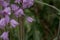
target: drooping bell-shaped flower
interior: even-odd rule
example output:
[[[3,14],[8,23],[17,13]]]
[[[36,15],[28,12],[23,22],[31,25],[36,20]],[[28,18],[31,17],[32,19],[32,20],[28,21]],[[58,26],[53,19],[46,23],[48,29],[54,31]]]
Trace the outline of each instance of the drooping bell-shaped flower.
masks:
[[[21,0],[15,0],[15,4],[16,3],[20,4]]]
[[[9,40],[8,36],[8,32],[3,32],[3,33],[0,37],[4,40]]]
[[[0,10],[0,13],[2,13],[2,10]]]
[[[19,23],[13,19],[10,21],[10,23],[11,27],[15,28]]]
[[[10,19],[8,15],[5,15],[5,22],[7,25],[10,21]]]
[[[26,18],[27,22],[33,22],[34,19],[30,17],[28,17]]]
[[[2,18],[0,21],[0,28],[3,29],[4,28],[6,24],[5,23],[5,18]]]
[[[0,0],[0,1],[4,1],[5,0]]]
[[[34,0],[23,0],[23,8],[27,8],[31,7],[34,3]]]
[[[20,7],[15,4],[11,4],[11,7],[13,11],[15,11],[19,9],[19,8]]]
[[[11,8],[10,7],[6,7],[3,11],[3,15],[11,15]]]
[[[23,9],[20,9],[15,12],[16,17],[20,17],[20,16],[24,15]]]
[[[4,18],[1,18],[0,23],[0,28],[3,29],[4,29],[6,25],[10,22],[10,20],[9,16],[5,16]]]
[[[4,0],[9,3],[10,3],[11,0]]]
[[[5,0],[0,0],[0,7],[4,1]]]
[[[5,8],[6,7],[10,4],[9,3],[5,1],[0,1],[0,5]]]

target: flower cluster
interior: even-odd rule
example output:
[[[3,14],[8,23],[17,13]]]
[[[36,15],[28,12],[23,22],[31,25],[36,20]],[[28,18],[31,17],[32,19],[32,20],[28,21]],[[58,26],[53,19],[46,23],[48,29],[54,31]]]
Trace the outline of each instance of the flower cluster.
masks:
[[[21,17],[22,15],[25,15],[23,9],[25,9],[31,7],[33,4],[34,3],[34,0],[14,0],[14,3],[10,4],[11,1],[10,0],[0,0],[0,6],[1,6],[0,13],[1,16],[0,16],[0,29],[4,29],[6,25],[10,24],[11,27],[15,28],[16,26],[20,24],[15,19],[12,19],[10,16],[12,15],[12,13],[18,18],[18,17]],[[10,40],[8,39],[8,32],[3,32],[3,34],[0,37],[3,38],[3,40]],[[28,17],[26,19],[29,22],[32,22],[34,20],[31,17]],[[20,7],[19,5],[22,4],[22,6]],[[18,4],[17,6],[16,4]],[[21,7],[23,7],[21,8]]]

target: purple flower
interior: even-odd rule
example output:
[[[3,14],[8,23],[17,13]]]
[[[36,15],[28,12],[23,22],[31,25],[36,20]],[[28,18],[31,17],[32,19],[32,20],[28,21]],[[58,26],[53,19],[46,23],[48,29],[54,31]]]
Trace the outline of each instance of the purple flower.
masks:
[[[2,18],[0,21],[0,28],[3,29],[4,29],[4,27],[8,24],[10,20],[9,16],[5,16],[5,18]]]
[[[29,22],[33,22],[34,19],[30,17],[28,17],[25,19]]]
[[[24,15],[23,9],[20,9],[15,12],[16,17],[20,17],[20,16]]]
[[[4,7],[4,8],[8,6],[10,4],[5,1],[0,1],[0,5]]]
[[[0,1],[4,1],[5,0],[0,0]]]
[[[4,1],[5,0],[0,0],[0,5],[2,5]]]
[[[5,19],[5,24],[8,24],[10,21],[9,15],[8,17],[6,14]]]
[[[15,4],[16,3],[20,4],[21,0],[15,0]]]
[[[2,18],[0,21],[0,28],[3,29],[4,28],[6,24],[5,23],[5,18]]]
[[[23,0],[23,8],[27,8],[31,7],[34,3],[34,0]]]
[[[16,4],[12,4],[11,7],[13,11],[15,11],[19,9],[19,8]]]
[[[2,13],[2,10],[0,10],[0,13]]]
[[[0,37],[4,40],[9,40],[8,36],[8,32],[3,32],[3,33]]]
[[[10,7],[6,7],[3,11],[3,15],[11,15],[11,8]]]
[[[11,26],[14,28],[19,24],[18,22],[13,19],[10,21]]]
[[[10,3],[10,0],[4,0],[9,3]]]

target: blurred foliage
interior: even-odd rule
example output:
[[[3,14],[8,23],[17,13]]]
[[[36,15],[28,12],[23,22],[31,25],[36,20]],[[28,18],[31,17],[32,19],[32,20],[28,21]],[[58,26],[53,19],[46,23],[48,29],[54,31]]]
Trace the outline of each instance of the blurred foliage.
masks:
[[[47,5],[42,5],[42,4],[35,3],[32,7],[25,12],[28,13],[27,15],[31,15],[34,16],[35,20],[36,20],[35,22],[32,23],[32,25],[30,25],[30,27],[28,29],[30,28],[30,31],[29,32],[26,32],[26,35],[27,37],[26,37],[26,40],[55,40],[56,37],[57,37],[57,34],[58,34],[59,19],[56,14],[58,14],[58,12],[54,9],[53,8],[49,7]],[[59,0],[39,0],[45,3],[51,4],[49,4],[55,6],[55,7],[59,8],[60,5],[58,4],[59,3]],[[27,25],[29,25],[28,23]],[[37,1],[38,1],[38,0]],[[28,12],[29,12],[29,13]],[[26,26],[27,27],[27,26]],[[27,30],[26,30],[27,31]],[[57,40],[57,39],[56,39]]]
[[[26,34],[26,37],[25,40],[57,40],[58,28],[59,27],[59,17],[57,17],[58,12],[56,10],[46,5],[38,4],[38,3],[35,3],[31,8],[27,9],[25,11],[26,14],[30,16],[34,16],[35,22],[33,22],[31,25],[30,24],[25,24],[28,25],[28,29],[26,28],[26,33],[25,34]],[[44,2],[44,3],[47,3],[58,8],[60,8],[60,4],[59,3],[60,3],[60,1],[59,0],[36,0],[36,1]],[[30,29],[28,33],[27,30]],[[26,23],[26,22],[25,22]],[[27,26],[26,27],[27,27]]]

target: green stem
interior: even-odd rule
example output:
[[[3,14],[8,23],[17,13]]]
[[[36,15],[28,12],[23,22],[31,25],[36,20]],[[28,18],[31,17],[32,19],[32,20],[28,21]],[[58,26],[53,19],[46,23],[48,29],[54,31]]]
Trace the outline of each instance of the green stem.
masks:
[[[19,27],[19,40],[24,40],[24,30],[23,23],[24,25],[23,20],[25,18],[22,17],[20,18],[19,16],[18,20],[20,24]]]

